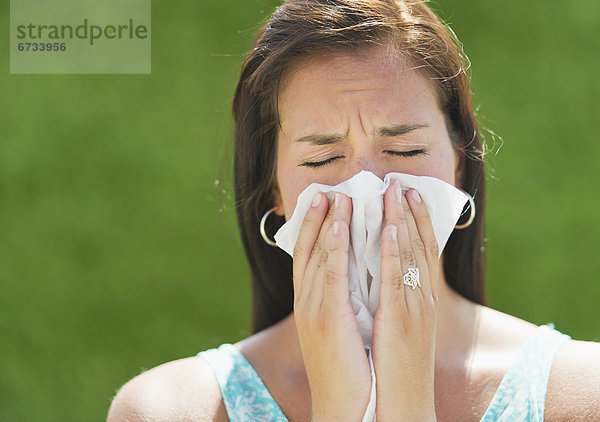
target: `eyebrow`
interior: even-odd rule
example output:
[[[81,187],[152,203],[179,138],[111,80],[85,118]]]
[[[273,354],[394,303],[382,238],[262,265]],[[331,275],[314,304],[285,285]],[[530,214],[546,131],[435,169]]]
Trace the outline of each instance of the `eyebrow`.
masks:
[[[404,124],[395,125],[382,127],[376,127],[371,134],[375,137],[387,137],[400,136],[421,128],[429,127],[429,125],[423,124],[412,124],[408,125]],[[338,143],[343,141],[346,139],[346,135],[332,134],[327,134],[325,135],[309,135],[300,137],[295,140],[294,143],[310,143],[316,145],[328,145]]]

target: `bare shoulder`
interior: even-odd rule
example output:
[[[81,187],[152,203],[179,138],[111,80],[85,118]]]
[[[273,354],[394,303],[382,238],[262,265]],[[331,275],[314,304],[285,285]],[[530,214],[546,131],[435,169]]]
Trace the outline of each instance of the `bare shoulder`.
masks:
[[[119,391],[112,401],[108,416],[107,422],[167,421],[209,421],[213,422],[228,421],[227,415],[216,379],[209,365],[202,358],[195,356],[166,363],[144,372],[127,382]]]
[[[569,340],[557,352],[550,374],[546,399],[546,421],[600,421],[600,343],[584,341]]]
[[[600,421],[600,343],[585,341],[569,340],[558,349],[554,358],[548,382],[544,420],[553,422]],[[480,307],[480,333],[482,349],[494,358],[486,360],[495,362],[493,367],[498,366],[502,368],[501,373],[506,370],[505,365],[509,365],[524,342],[537,330],[537,326],[521,319],[487,307]]]

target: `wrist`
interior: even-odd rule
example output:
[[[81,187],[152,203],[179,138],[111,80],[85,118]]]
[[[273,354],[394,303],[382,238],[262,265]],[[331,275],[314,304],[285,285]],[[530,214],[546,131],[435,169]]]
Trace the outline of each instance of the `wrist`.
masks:
[[[415,422],[436,422],[435,410],[427,409],[403,409],[392,411],[390,408],[385,411],[376,411],[376,418],[377,422],[396,422],[400,421]]]
[[[396,397],[396,400],[386,403],[385,401],[380,402],[378,397],[376,408],[376,418],[377,422],[396,422],[400,421],[421,422],[435,422],[436,420],[435,406],[433,400],[423,399],[416,407],[414,401],[401,403]]]
[[[311,422],[362,422],[364,414],[356,415],[344,414],[340,412],[334,414],[323,414],[325,413],[317,414],[313,413],[311,417]]]
[[[313,415],[311,418],[311,422],[361,422],[363,419],[363,415],[355,415],[351,416],[347,415],[335,414],[337,415]]]

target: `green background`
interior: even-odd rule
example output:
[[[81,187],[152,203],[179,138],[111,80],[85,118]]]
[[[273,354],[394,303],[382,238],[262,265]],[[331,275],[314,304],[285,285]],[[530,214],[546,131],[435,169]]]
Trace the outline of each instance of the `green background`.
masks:
[[[248,274],[233,209],[231,99],[243,57],[259,25],[279,2],[268,0],[153,1],[152,8],[152,75],[9,75],[8,1],[0,0],[0,20],[0,228],[0,421],[57,421],[104,420],[112,397],[121,385],[144,369],[246,336],[250,312]],[[598,309],[600,260],[597,253],[600,231],[597,214],[600,203],[598,137],[600,53],[599,28],[600,2],[586,0],[556,1],[552,0],[446,1],[431,3],[453,27],[472,62],[473,86],[480,122],[491,131],[484,134],[490,146],[488,212],[488,286],[490,306],[540,325],[552,321],[558,329],[577,339],[600,340]]]

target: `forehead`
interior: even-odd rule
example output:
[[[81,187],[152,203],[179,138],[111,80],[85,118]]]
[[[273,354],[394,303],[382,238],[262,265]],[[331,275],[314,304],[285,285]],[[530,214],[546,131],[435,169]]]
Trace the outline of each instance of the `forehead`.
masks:
[[[278,99],[279,117],[283,128],[298,129],[294,127],[299,124],[306,125],[329,126],[334,124],[331,120],[333,116],[341,114],[351,106],[367,107],[382,120],[396,121],[400,119],[410,119],[439,108],[434,83],[423,75],[422,69],[417,69],[407,57],[391,56],[382,46],[365,48],[351,52],[335,53],[325,53],[297,60],[283,76]]]

